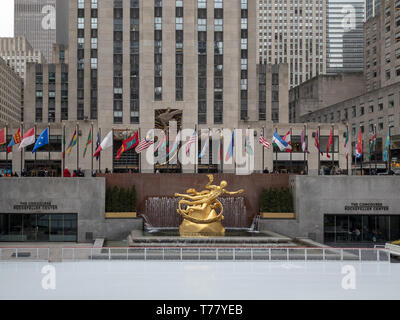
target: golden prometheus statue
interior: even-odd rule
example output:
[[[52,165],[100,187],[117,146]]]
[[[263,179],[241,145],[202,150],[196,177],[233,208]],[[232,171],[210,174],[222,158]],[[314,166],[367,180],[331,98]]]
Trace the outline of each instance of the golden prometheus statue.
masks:
[[[177,211],[184,219],[179,228],[180,235],[184,237],[189,237],[194,236],[198,237],[205,236],[225,236],[225,229],[222,225],[223,215],[223,207],[218,197],[224,194],[235,195],[244,192],[244,190],[240,190],[235,192],[230,192],[224,189],[227,185],[227,181],[221,181],[220,185],[211,185],[214,179],[213,175],[208,175],[209,181],[205,187],[207,190],[198,192],[194,189],[188,189],[186,194],[175,193],[175,197],[181,197]]]

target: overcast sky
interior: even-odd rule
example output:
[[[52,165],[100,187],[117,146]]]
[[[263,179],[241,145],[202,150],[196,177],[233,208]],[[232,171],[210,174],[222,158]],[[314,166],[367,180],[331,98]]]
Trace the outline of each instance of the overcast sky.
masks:
[[[0,37],[13,37],[14,33],[14,0],[0,0],[1,2],[0,13]]]

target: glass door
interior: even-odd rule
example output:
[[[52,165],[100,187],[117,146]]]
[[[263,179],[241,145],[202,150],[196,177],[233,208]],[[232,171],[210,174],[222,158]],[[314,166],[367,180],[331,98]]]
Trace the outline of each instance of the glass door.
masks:
[[[23,216],[22,214],[23,220],[23,231],[22,229],[23,237],[23,241],[36,241],[37,239],[37,215],[35,214],[24,214]]]

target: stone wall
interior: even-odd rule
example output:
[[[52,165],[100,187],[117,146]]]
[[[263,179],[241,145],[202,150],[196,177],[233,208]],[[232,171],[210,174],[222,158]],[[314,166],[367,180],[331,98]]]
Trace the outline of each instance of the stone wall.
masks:
[[[348,214],[355,215],[359,214],[384,215],[400,215],[400,199],[398,192],[400,189],[400,178],[392,176],[351,176],[322,176],[318,177],[302,176],[291,176],[291,183],[294,188],[295,200],[296,220],[272,220],[264,219],[260,225],[262,230],[268,230],[283,234],[290,237],[310,237],[319,242],[323,242],[324,234],[324,214]],[[355,203],[365,203],[367,204],[378,203],[388,207],[388,211],[374,210],[345,210],[346,205],[351,207]]]
[[[133,229],[142,229],[142,219],[105,219],[105,178],[99,178],[0,178],[0,213],[19,213],[23,214],[36,213],[56,214],[65,213],[78,213],[78,242],[91,242],[85,238],[87,233],[93,233],[93,240],[96,238],[106,238],[110,240],[120,240],[126,238]],[[25,203],[47,203],[48,207],[41,207],[37,209],[24,209]]]
[[[106,183],[107,187],[112,187],[116,186],[120,187],[129,188],[134,184],[137,192],[137,210],[139,214],[144,212],[144,203],[147,197],[164,196],[168,196],[173,197],[175,192],[184,193],[189,188],[194,188],[197,190],[203,190],[208,181],[206,174],[114,174],[110,175],[106,175]],[[221,180],[226,180],[228,184],[227,190],[234,191],[241,189],[245,190],[244,196],[246,205],[248,222],[249,226],[254,217],[259,211],[259,205],[261,192],[263,187],[289,187],[289,175],[283,174],[254,174],[245,176],[232,174],[214,174],[214,184],[219,184]]]

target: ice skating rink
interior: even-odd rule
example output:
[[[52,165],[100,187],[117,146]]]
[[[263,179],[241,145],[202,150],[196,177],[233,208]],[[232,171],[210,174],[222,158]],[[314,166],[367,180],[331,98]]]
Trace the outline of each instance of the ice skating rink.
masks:
[[[66,262],[50,264],[42,262],[0,262],[0,299],[130,299],[183,300],[199,299],[216,300],[242,300],[251,299],[259,300],[282,299],[398,299],[400,290],[400,264],[391,264],[387,262],[282,262],[203,262],[115,261],[88,261],[84,262]]]

